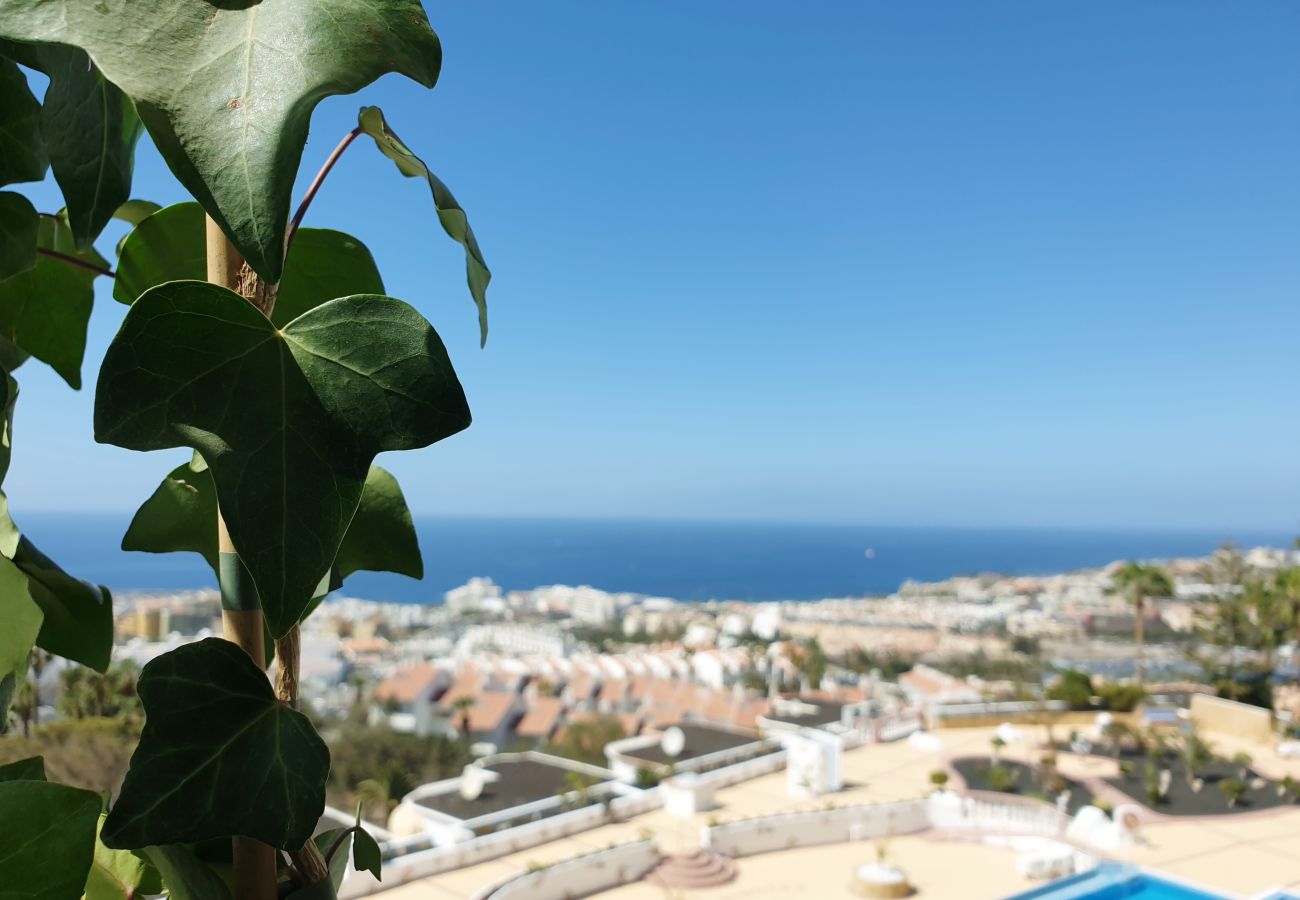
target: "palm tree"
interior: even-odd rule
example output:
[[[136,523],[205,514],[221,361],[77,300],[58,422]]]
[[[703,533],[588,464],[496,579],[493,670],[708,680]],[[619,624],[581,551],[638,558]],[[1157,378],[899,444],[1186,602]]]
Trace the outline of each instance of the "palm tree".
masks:
[[[388,816],[402,798],[414,788],[412,777],[398,763],[388,762],[376,777],[364,780],[358,783],[355,793],[355,797],[369,813],[371,820],[381,824],[386,823]]]
[[[1246,583],[1243,601],[1254,624],[1256,633],[1253,637],[1252,646],[1262,651],[1264,658],[1264,670],[1271,684],[1276,664],[1277,648],[1285,642],[1289,626],[1289,609],[1276,579],[1268,580],[1254,579]]]
[[[1217,588],[1208,618],[1208,627],[1201,634],[1204,642],[1227,650],[1227,670],[1226,689],[1229,699],[1239,700],[1240,688],[1237,677],[1238,661],[1238,647],[1243,643],[1252,625],[1243,587],[1250,572],[1243,556],[1231,542],[1226,542],[1212,556],[1204,568],[1203,577],[1207,583]]]
[[[1280,601],[1284,607],[1285,623],[1295,644],[1300,648],[1300,566],[1292,566],[1278,572],[1275,578],[1275,587]]]
[[[1145,670],[1143,654],[1144,632],[1144,619],[1146,612],[1146,600],[1155,597],[1168,597],[1173,595],[1173,584],[1167,572],[1161,567],[1129,561],[1112,576],[1112,591],[1124,593],[1135,611],[1135,652],[1136,680],[1140,686],[1145,680]]]

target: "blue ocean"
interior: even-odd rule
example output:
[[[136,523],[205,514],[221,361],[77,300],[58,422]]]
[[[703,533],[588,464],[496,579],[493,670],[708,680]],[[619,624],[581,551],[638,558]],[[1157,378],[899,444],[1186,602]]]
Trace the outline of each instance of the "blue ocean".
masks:
[[[1230,535],[1217,532],[1177,531],[938,528],[841,525],[532,519],[428,519],[416,522],[427,569],[423,582],[392,575],[362,573],[350,578],[343,593],[368,599],[415,603],[440,603],[444,592],[476,576],[488,576],[507,589],[525,589],[548,584],[585,584],[612,591],[628,591],[688,600],[797,600],[890,593],[907,579],[933,581],[956,575],[992,572],[1016,575],[1048,574],[1102,565],[1117,559],[1198,556],[1210,552]],[[209,571],[196,554],[130,554],[117,549],[130,514],[27,513],[18,520],[32,540],[71,573],[117,590],[203,587],[215,583]],[[1289,546],[1294,534],[1257,532],[1230,534],[1237,546]]]

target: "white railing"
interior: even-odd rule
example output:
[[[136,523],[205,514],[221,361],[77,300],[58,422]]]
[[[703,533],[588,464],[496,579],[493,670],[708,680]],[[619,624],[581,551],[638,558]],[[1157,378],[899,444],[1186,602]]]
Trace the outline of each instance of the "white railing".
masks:
[[[947,832],[986,836],[1025,836],[1062,837],[1069,820],[1066,815],[1036,800],[1010,800],[981,795],[962,796],[945,792],[928,798],[765,816],[707,827],[703,832],[704,847],[734,858],[779,850],[915,833],[935,827]]]
[[[1050,837],[1063,836],[1069,823],[1069,816],[1041,801],[1008,797],[1004,794],[993,794],[985,792],[969,792],[962,796],[948,791],[931,797],[928,802],[928,815],[932,826],[945,831],[974,833],[982,835],[1026,835]]]
[[[783,769],[786,763],[786,751],[780,750],[731,765],[711,770],[700,775],[701,780],[717,788],[724,787],[748,780]]]
[[[890,803],[869,804],[805,812],[776,814],[707,827],[703,833],[703,844],[714,851],[734,858],[785,849],[869,839],[886,835],[908,834],[925,830],[929,825],[926,800],[910,800]]]
[[[365,896],[396,885],[480,863],[566,837],[604,824],[607,819],[604,807],[598,804],[560,814],[449,846],[415,851],[383,861],[383,885],[366,873],[356,873],[345,881],[338,894],[339,900]]]
[[[919,715],[912,715],[897,718],[881,724],[879,728],[879,741],[884,742],[891,742],[905,738],[913,733],[923,729],[924,723]]]
[[[652,840],[645,840],[596,852],[510,877],[473,895],[472,900],[565,900],[595,893],[640,879],[659,862],[658,845]]]
[[[1047,701],[1000,701],[946,704],[942,703],[932,705],[929,710],[932,717],[939,720],[954,718],[978,717],[983,716],[1034,714],[1046,711],[1055,712],[1069,711],[1068,702],[1057,700]]]

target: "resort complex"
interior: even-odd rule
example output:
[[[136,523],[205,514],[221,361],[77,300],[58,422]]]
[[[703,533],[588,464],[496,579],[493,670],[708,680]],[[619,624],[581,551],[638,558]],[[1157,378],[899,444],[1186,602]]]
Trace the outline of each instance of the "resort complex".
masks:
[[[344,766],[317,834],[348,827],[358,802],[383,855],[382,880],[349,866],[339,897],[458,898],[909,896],[950,898],[1091,897],[1279,898],[1300,895],[1300,732],[1296,727],[1296,649],[1288,618],[1269,626],[1263,617],[1286,596],[1300,552],[1226,547],[1210,556],[1148,566],[1165,581],[1138,607],[1123,589],[1128,565],[1039,577],[979,576],[905,585],[892,596],[797,603],[681,603],[665,598],[556,586],[507,593],[485,578],[450,591],[441,607],[331,600],[303,634],[303,694]],[[205,628],[214,598],[195,594],[125,596],[118,614],[119,656],[143,663]],[[1228,641],[1209,635],[1232,605],[1241,625]],[[47,696],[60,707],[63,676],[53,667],[44,674]],[[1140,617],[1146,643],[1133,646]]]

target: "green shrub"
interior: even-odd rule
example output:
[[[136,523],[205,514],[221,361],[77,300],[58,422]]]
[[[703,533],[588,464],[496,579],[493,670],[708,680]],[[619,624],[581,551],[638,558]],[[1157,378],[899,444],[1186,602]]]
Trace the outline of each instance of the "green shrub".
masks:
[[[1085,710],[1093,707],[1093,690],[1091,678],[1086,672],[1067,670],[1060,673],[1055,683],[1048,687],[1045,695],[1048,700],[1065,701],[1072,710]]]
[[[1013,790],[1016,783],[1016,776],[1010,769],[1002,765],[994,765],[989,768],[986,774],[986,779],[990,789],[999,792],[1009,792]]]
[[[1116,712],[1132,712],[1147,695],[1141,685],[1110,682],[1102,685],[1098,688],[1097,694],[1105,708]]]
[[[1233,808],[1245,793],[1247,789],[1246,784],[1240,780],[1236,779],[1226,779],[1219,782],[1219,789],[1226,796],[1229,808]]]

